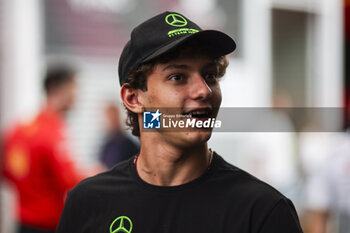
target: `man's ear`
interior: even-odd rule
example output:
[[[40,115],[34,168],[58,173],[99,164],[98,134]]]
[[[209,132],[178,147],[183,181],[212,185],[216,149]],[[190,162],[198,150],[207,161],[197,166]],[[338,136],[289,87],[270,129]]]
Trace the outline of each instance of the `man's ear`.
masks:
[[[129,110],[135,113],[142,113],[144,108],[143,109],[143,105],[139,100],[139,93],[141,90],[129,87],[127,83],[126,83],[122,85],[121,90],[121,97],[124,104]]]

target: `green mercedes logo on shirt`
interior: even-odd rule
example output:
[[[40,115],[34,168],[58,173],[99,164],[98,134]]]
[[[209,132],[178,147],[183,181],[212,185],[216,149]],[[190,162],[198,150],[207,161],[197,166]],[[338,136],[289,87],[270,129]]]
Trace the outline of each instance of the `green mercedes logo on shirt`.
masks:
[[[167,15],[165,19],[166,23],[172,26],[178,27],[182,27],[187,25],[187,20],[182,16],[178,14],[170,14],[168,15]]]
[[[131,233],[133,225],[132,226],[132,222],[130,218],[126,216],[120,216],[117,218],[111,223],[110,228],[110,233]]]

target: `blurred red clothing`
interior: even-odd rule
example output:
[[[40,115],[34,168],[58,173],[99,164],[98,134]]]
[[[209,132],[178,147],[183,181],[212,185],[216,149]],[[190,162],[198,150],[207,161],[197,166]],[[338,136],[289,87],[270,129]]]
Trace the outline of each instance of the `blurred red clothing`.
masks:
[[[30,226],[46,229],[55,229],[59,221],[60,215],[64,205],[64,199],[67,191],[83,178],[77,171],[71,159],[68,149],[64,121],[60,115],[43,110],[30,124],[16,126],[12,131],[5,134],[3,148],[3,175],[14,184],[17,189],[19,201],[18,206],[18,219],[19,223]]]

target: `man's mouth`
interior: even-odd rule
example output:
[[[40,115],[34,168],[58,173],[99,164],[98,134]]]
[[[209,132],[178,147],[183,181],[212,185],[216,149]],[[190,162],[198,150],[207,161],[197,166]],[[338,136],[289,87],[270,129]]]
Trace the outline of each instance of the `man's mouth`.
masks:
[[[211,118],[213,114],[213,113],[212,109],[208,108],[204,108],[206,109],[195,109],[188,111],[187,111],[183,114],[188,115],[192,116],[191,117],[191,118],[204,119]]]

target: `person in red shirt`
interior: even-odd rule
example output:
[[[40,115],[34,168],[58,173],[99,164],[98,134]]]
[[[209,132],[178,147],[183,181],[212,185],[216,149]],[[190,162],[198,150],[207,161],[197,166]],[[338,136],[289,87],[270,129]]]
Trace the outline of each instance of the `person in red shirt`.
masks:
[[[40,112],[31,122],[24,124],[18,124],[11,130],[5,134],[3,144],[3,154],[2,169],[4,177],[12,183],[17,190],[18,194],[17,213],[17,219],[20,233],[25,233],[54,232],[57,226],[63,207],[66,194],[68,190],[85,177],[79,173],[74,164],[67,146],[66,129],[64,117],[65,113],[72,108],[74,102],[76,86],[75,79],[75,71],[67,67],[56,67],[47,71],[44,81],[44,87],[46,95],[46,101],[44,107]]]

